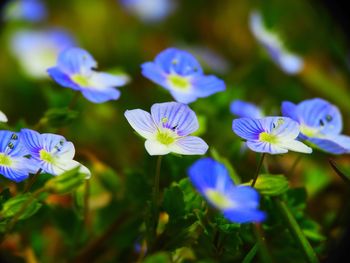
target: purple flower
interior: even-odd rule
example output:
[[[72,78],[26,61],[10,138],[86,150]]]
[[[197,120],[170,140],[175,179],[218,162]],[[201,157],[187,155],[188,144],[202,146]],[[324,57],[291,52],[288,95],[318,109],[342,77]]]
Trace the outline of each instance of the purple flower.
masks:
[[[233,120],[233,131],[239,136],[247,141],[247,146],[252,150],[256,152],[275,154],[279,154],[286,153],[290,150],[305,153],[311,153],[312,149],[296,139],[300,132],[298,123],[289,118],[283,117],[266,117],[261,119],[242,118]]]
[[[264,115],[261,109],[255,105],[251,103],[240,100],[235,100],[231,103],[230,108],[231,113],[239,117],[242,117],[258,119],[264,117]]]
[[[110,75],[112,74],[98,72],[93,69],[97,67],[97,63],[91,55],[85,50],[78,48],[69,48],[59,54],[56,66],[48,69],[49,76],[59,84],[65,87],[82,92],[83,96],[93,103],[100,103],[112,100],[117,100],[120,95],[120,91],[114,88],[127,84],[129,78],[125,75]]]
[[[208,146],[201,138],[194,136],[189,136],[199,128],[198,120],[195,114],[187,105],[175,102],[155,103],[151,108],[151,114],[141,109],[127,110],[124,114],[130,124],[136,132],[146,139],[145,148],[150,155],[164,155],[171,152],[186,155],[201,155],[206,153]]]
[[[25,156],[28,154],[19,135],[16,133],[10,131],[0,130],[0,174],[13,181],[19,182],[25,179],[29,176],[29,173],[33,173],[37,171],[37,167],[34,162]]]
[[[287,101],[282,103],[282,114],[291,118],[300,124],[300,138],[310,142],[323,151],[335,154],[350,153],[350,137],[340,134],[342,130],[342,118],[339,109],[334,105],[320,98],[316,98],[314,99],[306,100],[298,104],[297,105]]]
[[[23,20],[33,22],[37,22],[42,20],[46,18],[47,14],[46,8],[42,1],[38,0],[15,0],[13,1],[9,1],[5,8],[5,12],[4,16],[6,20]]]
[[[187,104],[192,102],[199,98],[207,97],[215,93],[225,90],[225,83],[220,79],[215,76],[211,75],[208,76],[204,75],[202,68],[198,61],[190,53],[174,48],[168,48],[160,53],[155,59],[154,62],[147,62],[142,65],[142,74],[146,77],[168,90],[176,101]]]
[[[260,222],[264,220],[266,216],[264,212],[258,210],[259,204],[259,194],[255,189],[249,186],[236,186],[230,177],[227,170],[224,165],[210,158],[203,158],[194,163],[189,169],[188,173],[191,181],[196,188],[207,200],[210,204],[222,212],[227,219],[233,222],[238,223]]]

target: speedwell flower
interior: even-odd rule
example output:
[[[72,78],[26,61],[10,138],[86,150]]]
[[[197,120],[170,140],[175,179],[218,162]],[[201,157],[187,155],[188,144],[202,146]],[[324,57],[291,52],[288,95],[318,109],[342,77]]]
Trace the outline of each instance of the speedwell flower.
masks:
[[[25,179],[30,175],[28,174],[36,171],[36,167],[31,160],[24,156],[28,154],[25,148],[20,139],[18,134],[10,131],[0,130],[0,174],[13,181],[19,182]]]
[[[305,153],[311,153],[312,149],[301,142],[296,140],[300,132],[298,123],[290,118],[284,117],[267,117],[260,119],[242,118],[233,120],[233,131],[239,136],[247,141],[247,146],[252,150],[256,152],[275,154],[279,154],[286,153],[290,150]]]
[[[198,98],[207,97],[217,92],[225,90],[225,83],[220,79],[212,75],[208,76],[204,75],[202,68],[198,61],[188,52],[174,48],[168,48],[157,55],[154,62],[147,62],[142,65],[142,74],[146,77],[168,90],[176,101],[183,103],[190,103],[194,101]]]
[[[236,186],[230,177],[228,171],[224,165],[210,158],[205,158],[197,161],[189,168],[188,173],[191,181],[200,193],[207,199],[209,203],[222,212],[227,219],[233,222],[238,223],[258,222],[265,219],[265,213],[259,210],[258,211],[259,203],[259,194],[255,189],[249,186]]]
[[[43,2],[39,0],[12,0],[14,1],[9,1],[6,5],[4,9],[4,16],[5,20],[23,20],[33,22],[37,22],[43,20],[47,15],[47,13],[46,8]]]
[[[292,53],[285,48],[283,43],[277,34],[268,30],[264,24],[263,18],[260,13],[255,11],[251,13],[250,18],[250,29],[254,36],[259,42],[266,50],[272,59],[285,73],[290,74],[296,74],[300,72],[303,68],[303,60],[298,56]]]
[[[0,122],[7,122],[8,120],[6,115],[1,111],[0,112]]]
[[[11,49],[13,53],[18,60],[23,70],[28,76],[36,78],[47,78],[47,68],[54,66],[58,55],[61,51],[73,45],[74,41],[70,35],[64,31],[55,29],[50,30],[37,31],[31,30],[23,30],[15,33],[11,40]]]
[[[27,129],[21,129],[20,135],[23,139],[23,143],[24,143],[31,157],[31,159],[37,163],[38,168],[41,168],[43,172],[48,173],[54,175],[59,175],[67,171],[79,166],[81,170],[80,171],[81,173],[85,173],[87,177],[90,177],[90,171],[86,167],[82,165],[78,162],[73,160],[75,153],[75,149],[73,143],[68,141],[62,136],[54,134],[47,133],[45,134],[41,134],[35,131]]]
[[[64,87],[70,88],[74,90],[81,91],[84,97],[90,101],[96,103],[101,103],[110,100],[117,100],[120,95],[120,91],[114,88],[125,85],[128,81],[128,78],[124,75],[113,75],[106,73],[97,72],[93,69],[97,67],[97,63],[91,55],[87,51],[80,48],[70,48],[59,54],[56,66],[49,69],[48,70],[49,75],[59,84]]]
[[[342,118],[339,109],[334,105],[320,98],[313,98],[315,99],[306,100],[298,104],[297,105],[287,101],[282,103],[282,111],[283,115],[292,118],[300,124],[300,138],[308,141],[324,151],[334,154],[350,153],[350,137],[340,134],[342,130]]]
[[[246,117],[247,118],[251,118],[258,119],[264,117],[264,114],[260,108],[254,104],[240,100],[233,100],[235,101],[231,102],[230,109],[231,113],[237,116],[242,118]]]
[[[185,104],[175,102],[155,103],[151,108],[151,114],[141,109],[127,110],[124,114],[130,124],[136,132],[146,139],[145,144],[145,148],[150,155],[164,155],[171,152],[186,155],[200,155],[205,154],[209,146],[199,137],[189,135],[197,130],[199,126],[197,118],[194,112]]]

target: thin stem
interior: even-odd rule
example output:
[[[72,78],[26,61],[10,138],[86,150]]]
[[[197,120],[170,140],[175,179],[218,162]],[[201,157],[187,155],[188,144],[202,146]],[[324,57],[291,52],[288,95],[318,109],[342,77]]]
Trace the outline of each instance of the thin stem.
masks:
[[[273,199],[276,206],[281,214],[287,225],[289,229],[289,230],[294,237],[298,245],[303,252],[306,258],[309,263],[315,263],[319,262],[317,257],[312,247],[306,238],[299,225],[295,219],[293,215],[286,204],[280,198],[276,197],[273,198]]]
[[[252,226],[254,234],[257,240],[257,244],[259,249],[260,258],[261,262],[265,263],[269,263],[273,261],[272,260],[270,254],[269,254],[267,246],[261,225],[257,223],[253,223]]]
[[[156,172],[154,180],[153,197],[154,215],[154,222],[153,227],[154,227],[153,231],[155,237],[156,236],[156,232],[158,221],[159,203],[159,192],[160,176],[161,164],[162,160],[162,156],[158,156],[156,167]]]
[[[36,181],[42,171],[41,167],[30,179],[26,185],[24,191],[24,193],[28,192]]]
[[[262,166],[266,153],[263,153],[261,156],[259,163],[257,167],[255,175],[251,184],[251,187],[255,187],[254,186],[257,180]]]

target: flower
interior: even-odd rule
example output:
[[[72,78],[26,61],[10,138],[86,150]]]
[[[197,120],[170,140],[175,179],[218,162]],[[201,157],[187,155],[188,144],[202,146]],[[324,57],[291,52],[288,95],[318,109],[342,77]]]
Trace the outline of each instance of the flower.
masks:
[[[187,104],[193,102],[198,98],[207,97],[217,92],[225,90],[225,83],[218,78],[212,75],[208,76],[204,75],[200,64],[190,53],[174,48],[168,48],[157,55],[154,62],[147,62],[142,65],[142,74],[154,82],[160,85],[169,91],[176,101]]]
[[[300,132],[298,123],[287,117],[266,117],[261,119],[241,118],[233,120],[233,124],[232,129],[236,134],[247,141],[247,146],[252,150],[256,152],[275,154],[279,154],[286,153],[290,150],[305,153],[311,153],[312,149],[301,142],[296,140]]]
[[[46,8],[42,1],[38,0],[14,0],[16,1],[11,1],[5,6],[4,15],[5,20],[23,20],[33,22],[37,22],[42,20],[47,17],[47,13]]]
[[[25,30],[17,32],[12,36],[11,43],[11,48],[12,52],[18,60],[22,68],[27,75],[34,78],[47,78],[47,69],[55,64],[59,52],[73,45],[74,41],[70,35],[64,31],[55,29],[41,31]]]
[[[300,72],[303,68],[303,60],[298,56],[288,51],[284,46],[281,40],[278,35],[273,32],[269,31],[264,24],[263,18],[259,12],[255,11],[250,14],[250,29],[254,36],[266,50],[272,59],[285,73],[290,74],[296,74]]]
[[[25,157],[28,153],[22,143],[18,134],[10,131],[0,130],[0,174],[13,181],[18,182],[22,181],[28,177],[29,173],[33,173],[37,170],[36,167],[31,160]]]
[[[223,212],[223,215],[229,220],[236,223],[259,222],[264,220],[266,216],[264,212],[258,210],[259,202],[259,194],[255,189],[249,186],[236,186],[231,179],[227,170],[224,165],[210,158],[204,158],[197,161],[189,168],[188,172],[191,182],[196,188],[207,200],[211,205]]]
[[[255,105],[251,103],[240,100],[235,100],[231,102],[230,109],[231,113],[239,117],[244,117],[258,119],[264,117],[264,115],[261,109]]]
[[[174,10],[175,6],[173,0],[120,0],[121,4],[130,12],[138,16],[142,21],[150,23],[162,21]]]
[[[8,120],[6,115],[1,111],[0,112],[0,122],[7,122]]]
[[[80,172],[86,174],[87,178],[91,175],[90,171],[86,167],[82,165],[78,162],[73,159],[75,153],[75,149],[73,143],[68,141],[62,136],[54,134],[47,133],[45,134],[41,134],[35,131],[27,129],[22,129],[19,136],[22,136],[24,145],[25,145],[30,155],[32,160],[36,162],[38,167],[44,172],[54,175],[59,175],[76,167],[80,166]]]
[[[340,134],[342,130],[342,117],[338,108],[327,101],[319,98],[315,98],[313,99],[306,100],[296,105],[288,101],[282,102],[282,111],[283,115],[291,118],[300,124],[300,138],[308,141],[315,145],[322,150],[329,153],[336,154],[350,153],[350,137]]]
[[[145,148],[150,155],[164,155],[171,152],[179,154],[190,155],[200,155],[205,154],[209,146],[199,137],[189,135],[197,130],[199,126],[197,118],[195,114],[187,105],[175,102],[167,102],[165,103],[156,103],[151,108],[151,114],[140,109],[128,110],[124,114],[130,124],[136,132],[146,139],[145,144]]]
[[[117,100],[120,95],[120,91],[114,88],[125,85],[128,81],[128,77],[124,75],[113,75],[106,73],[95,72],[92,68],[96,68],[97,63],[91,55],[85,50],[76,47],[64,50],[58,57],[56,66],[48,69],[49,74],[56,82],[64,87],[70,88],[74,90],[81,91],[84,97],[90,101],[96,103],[101,103],[110,100]]]

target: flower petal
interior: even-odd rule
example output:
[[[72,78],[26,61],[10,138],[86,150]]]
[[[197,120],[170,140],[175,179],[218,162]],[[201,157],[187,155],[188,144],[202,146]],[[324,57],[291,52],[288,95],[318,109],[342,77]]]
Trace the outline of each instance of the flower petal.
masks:
[[[157,126],[161,128],[166,128],[170,129],[175,130],[179,136],[185,136],[192,133],[197,130],[199,126],[197,118],[194,112],[186,105],[181,103],[173,102],[167,102],[165,103],[158,103],[154,104],[151,108],[151,114],[154,121]]]
[[[312,153],[312,148],[309,147],[303,143],[299,141],[295,140],[291,140],[289,141],[285,141],[278,144],[279,147],[285,148],[292,151],[304,153]]]
[[[188,104],[193,102],[197,99],[197,95],[196,95],[191,92],[183,92],[176,90],[170,90],[171,95],[173,96],[174,100],[181,103]]]
[[[143,64],[142,63],[141,69],[142,67],[142,75],[151,80],[157,84],[164,87],[164,88],[168,89],[168,87],[166,84],[166,73],[162,71],[162,69],[155,63],[151,62],[147,62]]]
[[[223,91],[227,88],[224,81],[220,79],[215,76],[209,75],[211,76],[202,76],[194,77],[192,81],[193,91],[193,93],[197,95],[199,97],[207,97],[215,93]]]
[[[170,149],[166,145],[162,144],[156,140],[151,139],[147,139],[145,142],[145,147],[147,151],[150,155],[165,155],[169,153],[170,153]]]
[[[129,110],[125,111],[124,115],[134,130],[143,137],[147,139],[153,138],[155,133],[157,132],[157,128],[150,114],[147,112],[143,110],[139,109],[134,109],[136,110]]]
[[[283,116],[288,117],[298,122],[299,122],[299,119],[297,113],[297,105],[288,101],[283,101],[282,104],[281,109]]]
[[[101,90],[90,88],[88,89],[83,89],[82,92],[83,96],[90,101],[94,103],[102,103],[111,100],[117,100],[120,96],[120,91],[114,88],[106,88]]]
[[[264,132],[264,128],[261,121],[257,119],[245,118],[241,118],[233,120],[232,128],[235,133],[242,138],[248,140],[258,140],[259,138],[259,133]]]
[[[80,90],[80,87],[72,81],[68,75],[64,73],[57,67],[52,67],[47,70],[47,71],[51,78],[59,84],[64,87],[73,89],[74,90]]]
[[[192,136],[187,136],[178,139],[171,145],[169,147],[172,153],[173,152],[178,154],[189,155],[202,155],[206,153],[208,149],[208,145],[205,142],[205,141],[198,137]]]
[[[40,149],[42,149],[43,145],[43,140],[41,136],[38,132],[28,129],[22,129],[20,132],[20,136],[23,140],[23,142],[26,146],[31,155],[37,155]]]
[[[0,112],[0,122],[7,122],[8,120],[6,115],[1,111]]]
[[[89,82],[92,88],[100,90],[100,89],[104,89],[109,88],[122,86],[128,83],[129,82],[129,78],[124,74],[118,75],[114,75],[106,73],[99,72],[93,71],[93,72],[89,79]]]
[[[263,117],[263,114],[261,109],[255,105],[251,103],[246,102],[241,100],[236,100],[231,103],[230,108],[231,113],[241,118],[249,118],[258,119]]]
[[[263,118],[267,120],[266,125],[266,127],[270,127],[270,131],[272,135],[278,136],[278,140],[281,141],[289,141],[295,139],[299,134],[300,133],[299,124],[295,121],[287,117],[266,117],[268,118]],[[271,123],[268,122],[270,121]]]
[[[266,153],[273,154],[281,154],[286,153],[289,151],[284,148],[278,147],[280,146],[270,144],[270,143],[258,141],[247,141],[247,146],[252,150],[256,152]]]
[[[349,136],[341,135],[337,135],[335,136],[331,136],[324,138],[308,138],[309,141],[324,151],[333,154],[339,154],[350,153],[350,138]]]
[[[254,209],[231,209],[229,210],[224,211],[224,216],[229,220],[236,223],[240,223],[259,222],[265,220],[267,214],[262,211]]]
[[[60,70],[69,75],[77,74],[81,74],[84,75],[90,72],[93,67],[94,69],[97,65],[97,63],[91,55],[85,50],[80,48],[74,47],[73,48],[69,48],[65,50],[59,54],[57,62],[57,67],[61,69]]]

